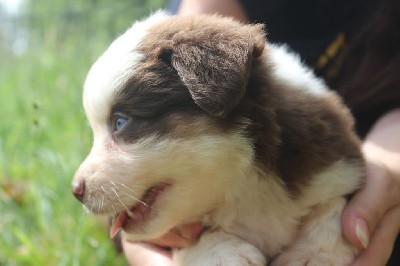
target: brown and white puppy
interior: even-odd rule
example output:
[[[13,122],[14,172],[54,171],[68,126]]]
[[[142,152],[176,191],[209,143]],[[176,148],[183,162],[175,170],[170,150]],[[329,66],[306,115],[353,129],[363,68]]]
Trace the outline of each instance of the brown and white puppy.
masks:
[[[348,265],[357,252],[342,238],[340,224],[341,212],[346,202],[345,196],[352,193],[362,183],[363,167],[358,140],[352,129],[353,124],[351,116],[338,97],[308,70],[295,55],[289,53],[285,47],[266,44],[262,25],[244,25],[227,18],[215,16],[178,17],[159,12],[142,21],[135,23],[126,33],[116,39],[90,70],[84,88],[83,103],[94,137],[92,150],[75,175],[73,183],[73,191],[91,213],[116,216],[110,231],[112,236],[122,228],[130,241],[140,241],[158,238],[175,226],[200,220],[209,228],[192,247],[174,251],[174,259],[180,265],[263,265],[270,263],[277,265]]]

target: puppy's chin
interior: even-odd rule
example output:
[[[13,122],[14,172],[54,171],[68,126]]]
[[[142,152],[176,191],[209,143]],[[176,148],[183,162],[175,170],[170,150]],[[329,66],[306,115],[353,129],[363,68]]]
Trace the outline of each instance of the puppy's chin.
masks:
[[[171,216],[169,210],[155,210],[154,214],[148,219],[144,221],[137,224],[133,225],[123,229],[127,240],[131,242],[146,241],[157,239],[161,237],[167,233],[173,228],[185,222],[179,219],[174,219],[174,216]]]
[[[205,192],[204,188],[202,189],[198,186],[192,186],[185,184],[175,182],[163,193],[158,198],[152,207],[152,211],[144,220],[137,223],[127,224],[123,229],[127,240],[131,242],[146,241],[157,239],[168,233],[172,229],[183,224],[187,224],[196,221],[203,221],[209,213],[211,213],[221,200],[224,195],[223,193],[219,193],[209,194],[207,198],[199,194],[199,190]],[[223,190],[221,187],[219,191]]]

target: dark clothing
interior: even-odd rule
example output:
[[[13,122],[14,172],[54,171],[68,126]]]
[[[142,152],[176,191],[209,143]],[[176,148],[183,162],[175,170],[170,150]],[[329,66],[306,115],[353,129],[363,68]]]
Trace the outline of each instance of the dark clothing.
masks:
[[[355,0],[351,1],[345,0],[312,0],[304,1],[282,0],[267,0],[265,1],[253,0],[248,1],[244,0],[240,3],[245,10],[251,22],[261,23],[266,24],[267,38],[270,42],[277,43],[286,43],[291,49],[300,54],[304,62],[314,69],[317,75],[323,76],[331,87],[330,81],[336,73],[332,74],[332,68],[338,68],[334,61],[339,59],[345,50],[346,46],[364,23],[367,14],[375,7],[377,0]],[[365,122],[370,127],[377,117],[373,115],[373,122],[365,121],[365,117],[356,117],[356,121],[362,121],[363,123],[357,123],[357,130],[360,136],[364,137],[368,129],[364,126]],[[329,60],[322,62],[324,56]],[[356,109],[353,115],[357,115]],[[331,47],[330,51],[326,50]],[[330,55],[326,55],[327,51]]]
[[[358,0],[354,1],[342,0],[312,0],[304,1],[282,0],[250,1],[240,1],[247,13],[251,22],[265,23],[267,31],[267,39],[272,42],[277,43],[287,43],[290,47],[301,55],[309,64],[315,62],[328,46],[337,36],[339,32],[351,33],[357,28],[362,20],[366,10],[371,6],[371,2],[375,2],[375,0]]]

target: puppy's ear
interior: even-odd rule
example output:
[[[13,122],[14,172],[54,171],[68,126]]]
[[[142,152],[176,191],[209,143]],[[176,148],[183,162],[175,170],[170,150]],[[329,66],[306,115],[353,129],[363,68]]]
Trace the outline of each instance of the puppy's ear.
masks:
[[[244,94],[251,69],[251,65],[252,59],[259,57],[264,49],[265,41],[264,29],[262,25],[240,25],[240,30],[236,31],[236,29],[219,30],[215,32],[193,32],[193,36],[189,36],[169,44],[159,51],[159,59],[171,64],[176,70],[182,81],[188,89],[193,99],[198,106],[211,115],[218,117],[226,117],[235,107],[239,102]]]

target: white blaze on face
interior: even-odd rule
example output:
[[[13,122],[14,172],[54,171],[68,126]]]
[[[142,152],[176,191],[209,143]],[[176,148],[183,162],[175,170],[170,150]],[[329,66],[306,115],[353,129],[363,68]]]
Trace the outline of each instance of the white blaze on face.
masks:
[[[111,111],[117,94],[126,84],[126,83],[135,72],[135,69],[143,57],[143,55],[139,53],[137,48],[147,33],[149,28],[161,20],[168,16],[163,12],[159,12],[143,21],[134,23],[126,32],[113,42],[110,46],[91,68],[84,84],[83,103],[86,114],[94,135],[94,142],[90,153],[77,171],[75,177],[75,181],[85,181],[86,193],[90,195],[85,203],[89,209],[99,211],[99,201],[103,206],[102,198],[93,196],[101,194],[105,188],[109,188],[112,184],[109,180],[110,176],[115,176],[115,178],[123,177],[127,172],[134,173],[130,167],[132,161],[111,138],[111,131],[108,124]],[[107,196],[109,202],[116,195],[112,194]],[[111,202],[114,208],[115,202]],[[105,208],[108,212],[110,208]]]
[[[144,56],[135,50],[147,33],[148,29],[157,22],[167,17],[167,14],[163,12],[157,12],[146,20],[134,23],[132,27],[112,43],[105,53],[98,59],[89,72],[84,85],[83,104],[90,123],[92,127],[97,124],[106,122],[110,111],[114,95],[122,88],[129,78],[134,73],[135,67]]]

